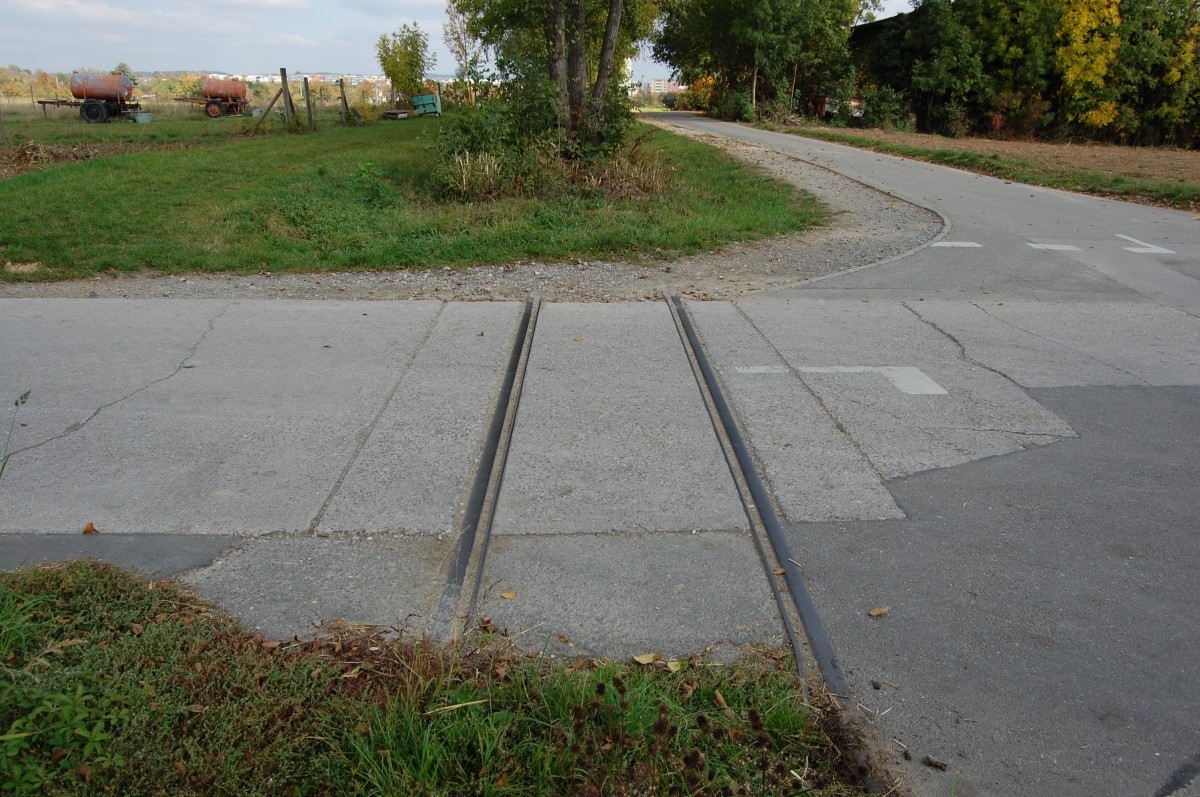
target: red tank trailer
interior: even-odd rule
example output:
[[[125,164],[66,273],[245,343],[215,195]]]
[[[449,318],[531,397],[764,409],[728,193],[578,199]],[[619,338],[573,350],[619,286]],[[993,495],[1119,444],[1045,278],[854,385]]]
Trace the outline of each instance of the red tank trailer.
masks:
[[[212,119],[227,115],[241,115],[248,106],[248,87],[243,81],[236,79],[225,79],[208,77],[201,82],[200,97],[181,97],[176,99],[182,102],[203,105],[205,114]]]
[[[43,107],[50,106],[78,107],[81,118],[90,123],[102,123],[112,118],[139,111],[140,105],[132,101],[134,90],[132,82],[122,73],[115,72],[110,74],[86,73],[73,73],[70,82],[71,92],[76,101],[56,99],[38,101]]]
[[[86,100],[92,99],[109,102],[130,102],[133,97],[133,84],[124,74],[116,72],[111,74],[75,73],[71,75],[70,90],[75,99]]]

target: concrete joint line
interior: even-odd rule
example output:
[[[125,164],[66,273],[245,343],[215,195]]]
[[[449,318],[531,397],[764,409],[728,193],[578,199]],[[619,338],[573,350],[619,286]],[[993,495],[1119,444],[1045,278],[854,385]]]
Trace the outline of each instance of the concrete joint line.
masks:
[[[832,424],[854,450],[870,470],[874,473],[881,483],[887,480],[885,476],[820,395],[805,379],[803,374],[791,365],[775,345],[746,313],[738,303],[734,302],[733,307],[765,344],[785,365],[786,370],[797,380],[813,399]]]
[[[191,359],[209,334],[213,331],[215,324],[236,302],[228,302],[208,320],[206,328],[192,345],[188,349],[184,357],[170,374],[151,381],[126,394],[99,407],[82,421],[71,425],[65,432],[11,452],[10,456],[21,454],[75,434],[80,431],[104,411],[128,400],[148,389],[171,379],[188,367],[187,363]]]
[[[1062,347],[1073,353],[1106,367],[1111,368],[1136,380],[1142,385],[1150,386],[1149,382],[1129,371],[1078,350],[1059,341],[1056,341],[1024,328],[990,312],[977,302],[971,302],[971,304],[991,318],[1011,328],[1054,345]]]
[[[692,363],[698,386],[705,398],[712,424],[722,443],[730,470],[734,475],[762,562],[794,650],[799,667],[803,653],[790,618],[792,609],[798,614],[808,639],[808,647],[829,692],[838,695],[848,695],[848,686],[812,599],[803,575],[786,539],[771,497],[754,461],[715,372],[711,367],[696,329],[679,295],[674,295],[669,302],[682,343]],[[789,609],[773,576],[775,567],[781,568],[791,597]],[[773,559],[756,531],[760,526],[765,532]]]
[[[486,430],[477,470],[458,521],[459,537],[457,553],[449,568],[433,630],[434,637],[457,639],[476,612],[489,545],[496,505],[501,487],[541,305],[541,299],[530,296],[515,334],[509,359],[497,396],[491,422]]]
[[[443,301],[429,323],[421,339],[404,365],[399,375],[366,428],[358,433],[354,450],[348,459],[306,530],[302,536],[309,537],[315,536],[322,520],[333,500],[339,491],[351,469],[361,454],[376,427],[395,396],[417,357],[429,341],[446,306]]]

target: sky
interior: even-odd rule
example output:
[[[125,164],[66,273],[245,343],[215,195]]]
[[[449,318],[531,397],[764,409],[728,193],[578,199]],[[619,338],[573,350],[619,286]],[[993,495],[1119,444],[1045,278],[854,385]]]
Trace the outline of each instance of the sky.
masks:
[[[427,35],[436,63],[431,73],[452,74],[457,66],[441,39],[446,0],[158,0],[0,0],[0,63],[51,72],[68,72],[83,68],[108,69],[123,61],[136,71],[184,71],[265,74],[287,68],[292,73],[378,74],[373,45],[378,37],[414,20]],[[635,78],[669,77],[670,69],[645,58],[634,63]],[[885,16],[910,9],[910,0],[885,0]]]

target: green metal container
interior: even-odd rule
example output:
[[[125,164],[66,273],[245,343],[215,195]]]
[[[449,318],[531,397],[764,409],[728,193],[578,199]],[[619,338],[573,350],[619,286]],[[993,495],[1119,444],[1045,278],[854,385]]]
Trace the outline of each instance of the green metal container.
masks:
[[[441,112],[441,105],[440,94],[434,93],[432,94],[416,95],[411,99],[412,106],[417,115],[421,115],[434,114],[440,116]]]

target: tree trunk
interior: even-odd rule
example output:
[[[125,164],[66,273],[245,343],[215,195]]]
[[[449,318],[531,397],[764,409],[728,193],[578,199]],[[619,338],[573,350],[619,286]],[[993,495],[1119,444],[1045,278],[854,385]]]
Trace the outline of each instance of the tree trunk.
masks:
[[[794,69],[789,99],[789,111],[793,113],[796,112],[796,103],[795,99],[797,82],[800,65],[798,61],[797,62]]]
[[[566,34],[565,29],[564,0],[550,0],[545,29],[548,58],[548,68],[551,81],[556,88],[556,115],[560,129],[566,129],[569,123]]]
[[[608,89],[615,71],[615,57],[624,0],[610,0],[598,71],[592,91],[593,125],[593,137],[598,139],[601,119]]]
[[[570,16],[567,34],[567,89],[569,109],[569,130],[572,135],[577,134],[585,122],[586,107],[586,9],[585,0],[570,0]]]

